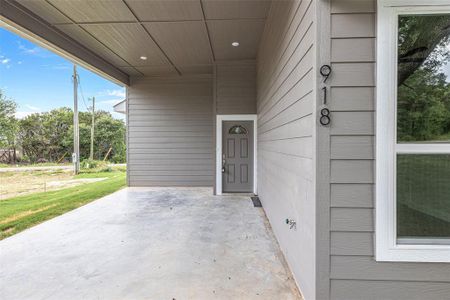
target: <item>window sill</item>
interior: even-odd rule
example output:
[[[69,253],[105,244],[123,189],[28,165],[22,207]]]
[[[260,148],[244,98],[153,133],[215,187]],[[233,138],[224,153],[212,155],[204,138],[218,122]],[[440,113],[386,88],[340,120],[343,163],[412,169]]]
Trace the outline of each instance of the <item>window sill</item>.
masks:
[[[388,249],[376,249],[376,261],[383,262],[417,262],[440,263],[450,263],[450,245],[398,245]]]

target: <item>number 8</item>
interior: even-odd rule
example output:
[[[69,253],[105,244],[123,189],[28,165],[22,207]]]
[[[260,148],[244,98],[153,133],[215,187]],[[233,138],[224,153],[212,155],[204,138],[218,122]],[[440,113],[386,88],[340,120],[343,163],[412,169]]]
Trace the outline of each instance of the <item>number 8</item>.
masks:
[[[330,124],[331,120],[329,114],[330,116],[330,112],[329,109],[325,108],[323,108],[320,113],[321,113],[320,122],[321,125],[326,126]]]

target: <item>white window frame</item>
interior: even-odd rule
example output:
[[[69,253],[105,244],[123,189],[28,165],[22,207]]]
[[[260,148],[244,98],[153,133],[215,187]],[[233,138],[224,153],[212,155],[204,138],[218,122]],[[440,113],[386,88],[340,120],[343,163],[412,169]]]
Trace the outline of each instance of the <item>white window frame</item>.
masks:
[[[376,167],[376,261],[385,261],[428,262],[450,262],[450,245],[437,243],[429,244],[415,244],[413,240],[403,240],[400,245],[397,240],[396,215],[396,158],[398,153],[419,154],[450,154],[450,144],[418,144],[398,145],[396,128],[397,118],[397,58],[398,16],[405,14],[435,14],[450,13],[450,0],[378,0],[377,56],[377,86]]]
[[[254,149],[253,154],[253,193],[257,195],[257,114],[243,115],[235,114],[237,115],[217,115],[216,122],[216,195],[222,195],[223,191],[222,184],[222,143],[223,139],[222,135],[223,121],[253,121],[253,145]]]

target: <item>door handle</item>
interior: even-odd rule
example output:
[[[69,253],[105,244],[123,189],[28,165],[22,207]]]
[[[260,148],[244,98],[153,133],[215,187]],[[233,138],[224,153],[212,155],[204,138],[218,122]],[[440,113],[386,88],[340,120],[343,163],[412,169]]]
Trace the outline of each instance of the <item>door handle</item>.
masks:
[[[223,154],[222,161],[222,173],[225,173],[226,169],[225,168],[226,162],[225,158],[225,154]]]

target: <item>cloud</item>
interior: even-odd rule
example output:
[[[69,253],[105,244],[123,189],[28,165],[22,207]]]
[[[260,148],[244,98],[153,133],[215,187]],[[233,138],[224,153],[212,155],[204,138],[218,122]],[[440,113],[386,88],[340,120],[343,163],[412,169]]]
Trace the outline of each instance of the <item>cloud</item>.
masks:
[[[115,96],[124,98],[126,95],[124,90],[115,90],[109,91],[108,89],[108,95],[111,96]]]
[[[28,48],[22,44],[19,44],[19,51],[20,49],[22,53],[27,54],[33,55],[37,54],[40,50],[40,48],[38,47]]]
[[[117,89],[115,90],[109,90],[103,91],[98,93],[99,96],[113,96],[117,97],[124,98],[126,97],[125,90],[123,89]]]
[[[27,108],[27,110],[19,111],[15,113],[16,118],[21,119],[25,118],[26,117],[35,113],[37,113],[41,112],[41,109],[39,107],[33,106],[29,104],[27,104],[23,105]]]
[[[35,113],[38,113],[35,111],[19,111],[15,113],[15,117],[19,119],[22,119],[26,117]]]
[[[47,64],[41,65],[41,67],[50,69],[55,70],[67,70],[71,68],[71,65],[66,63],[60,63],[56,64]]]
[[[20,42],[18,42],[18,47],[21,53],[24,54],[28,55],[37,56],[43,58],[49,57],[48,51],[40,47],[36,46],[29,48],[24,45]]]
[[[112,99],[110,100],[105,100],[97,102],[100,104],[114,105],[124,100],[122,99]]]
[[[11,59],[6,57],[6,56],[0,54],[0,63],[1,65],[5,65],[6,67],[7,68],[11,67],[10,66]]]
[[[39,111],[42,110],[38,107],[32,106],[33,105],[26,104],[25,106],[29,109],[33,111]]]

